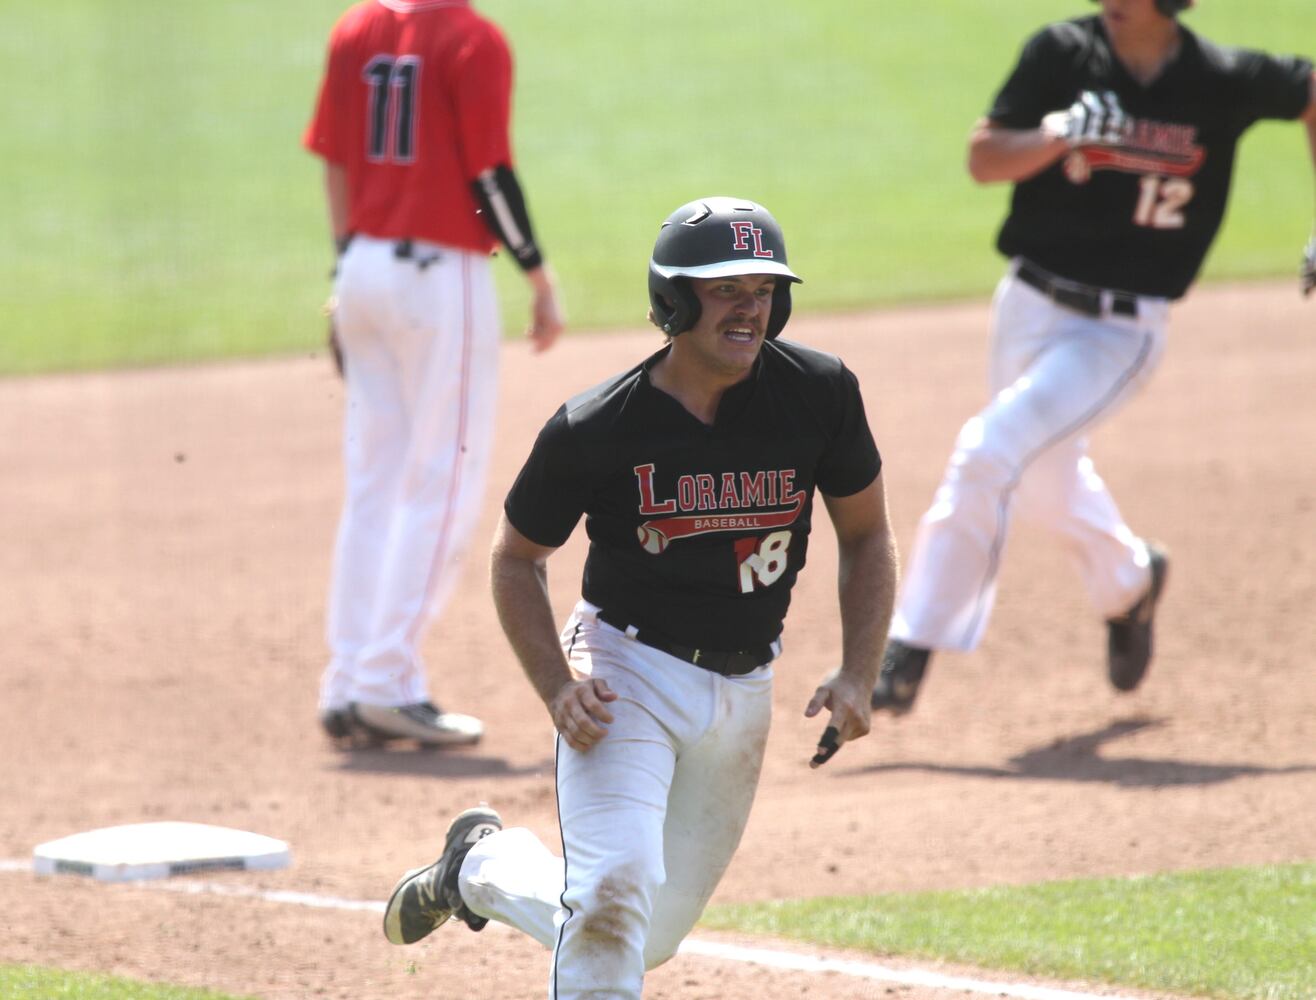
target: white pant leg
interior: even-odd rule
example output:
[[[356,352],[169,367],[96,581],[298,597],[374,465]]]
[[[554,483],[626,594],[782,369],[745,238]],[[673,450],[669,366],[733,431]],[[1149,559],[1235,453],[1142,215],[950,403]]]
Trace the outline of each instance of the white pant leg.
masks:
[[[479,516],[492,440],[497,389],[499,326],[492,273],[485,257],[443,249],[441,259],[424,269],[403,261],[406,284],[399,291],[398,363],[405,403],[412,417],[390,530],[378,540],[382,548],[378,587],[370,625],[371,639],[354,667],[353,700],[382,706],[427,701],[429,684],[418,648],[426,623],[446,602],[461,568],[461,560]]]
[[[1147,301],[1142,317],[1093,319],[1063,309],[1015,278],[1013,267],[999,285],[993,307],[992,377],[995,394],[988,406],[964,425],[932,506],[921,519],[890,634],[915,646],[970,650],[980,641],[994,602],[996,581],[1016,494],[1025,477],[1052,448],[1077,441],[1131,398],[1149,378],[1164,348],[1165,304]],[[1122,547],[1130,567],[1137,560],[1137,551],[1108,543],[1119,538],[1122,521],[1104,489],[1088,491],[1045,489],[1032,509],[1054,524],[1073,515],[1060,507],[1084,498],[1083,514],[1096,519],[1106,540],[1083,551],[1097,573],[1105,573]],[[1079,531],[1073,536],[1081,545],[1084,535]]]
[[[396,266],[390,245],[375,241],[356,240],[341,259],[335,292],[339,302],[335,319],[346,362],[343,450],[345,498],[337,532],[326,619],[326,640],[332,657],[321,679],[320,708],[343,709],[353,697],[353,671],[358,653],[368,643],[384,548],[380,541],[388,536],[410,437],[410,422],[404,402],[393,341],[392,271]]]
[[[739,678],[722,678],[648,648],[595,621],[583,601],[566,629],[574,669],[605,678],[620,697],[608,705],[615,718],[605,739],[585,753],[575,752],[559,739],[557,786],[566,862],[557,859],[530,834],[512,830],[486,838],[472,849],[460,873],[461,889],[467,905],[478,914],[514,925],[554,949],[549,995],[554,1000],[607,997],[611,1000],[639,1000],[645,971],[668,959],[697,920],[737,848],[752,803],[770,720],[772,668],[765,667]]]
[[[555,944],[561,910],[560,899],[565,883],[563,860],[553,854],[531,830],[513,827],[502,830],[481,839],[469,851],[459,874],[459,890],[468,908],[480,915],[517,928],[549,948]]]
[[[645,951],[646,969],[651,969],[671,958],[695,925],[729,865],[740,842],[756,792],[770,724],[772,671],[770,666],[743,677],[715,677],[717,717],[703,738],[680,754],[670,790],[663,842],[667,879],[657,896]]]
[[[1088,436],[1084,434],[1063,440],[1045,451],[1028,467],[1015,493],[1014,510],[1017,516],[1056,534],[1079,572],[1091,603],[1100,617],[1107,618],[1123,613],[1148,587],[1150,572],[1146,543],[1128,528],[1116,503],[1088,454]],[[1025,323],[1016,325],[1013,335],[1003,337],[992,352],[990,368],[991,392],[1000,392],[1024,374],[1047,345],[1048,330]],[[1144,301],[1140,323],[1164,331],[1168,306]],[[1155,368],[1164,350],[1164,333],[1159,334],[1153,357],[1143,374],[1144,381]]]
[[[1086,453],[1086,440],[1061,443],[1039,458],[1027,472],[1016,494],[1016,515],[1056,534],[1079,572],[1094,610],[1104,620],[1124,613],[1146,591],[1150,580],[1150,564],[1145,542],[1128,528],[1111,494]]]

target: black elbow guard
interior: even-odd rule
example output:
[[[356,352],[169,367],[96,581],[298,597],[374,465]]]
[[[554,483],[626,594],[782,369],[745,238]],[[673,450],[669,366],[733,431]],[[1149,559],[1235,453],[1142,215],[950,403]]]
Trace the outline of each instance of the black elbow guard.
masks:
[[[523,195],[515,174],[510,166],[500,164],[481,173],[472,183],[472,190],[480,207],[483,220],[498,240],[507,248],[523,271],[529,271],[543,264],[543,259],[534,237]]]

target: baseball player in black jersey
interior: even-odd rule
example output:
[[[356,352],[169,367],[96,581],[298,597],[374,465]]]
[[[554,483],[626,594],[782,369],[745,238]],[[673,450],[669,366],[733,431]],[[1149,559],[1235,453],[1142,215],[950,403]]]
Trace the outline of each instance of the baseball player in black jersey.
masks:
[[[1047,26],[1027,41],[1017,64],[970,139],[969,171],[978,182],[1013,181],[1013,199],[996,246],[1011,262],[994,298],[990,368],[993,401],[964,425],[933,504],[920,522],[871,706],[900,714],[910,708],[934,649],[973,650],[987,625],[1010,521],[1016,515],[1030,518],[1057,534],[1072,555],[1096,612],[1107,621],[1109,680],[1118,691],[1133,690],[1144,678],[1152,653],[1152,618],[1167,578],[1167,554],[1130,531],[1087,453],[1087,434],[1144,386],[1162,354],[1169,303],[1185,295],[1222,220],[1239,136],[1259,118],[1303,119],[1316,162],[1316,83],[1310,61],[1217,46],[1181,26],[1176,17],[1192,0],[1100,0],[1101,13]],[[1316,242],[1304,254],[1303,289],[1316,283]]]
[[[790,315],[792,272],[778,224],[762,206],[734,198],[706,198],[682,206],[662,225],[649,266],[651,319],[670,336],[667,345],[635,367],[568,401],[546,424],[509,494],[492,559],[493,594],[505,632],[558,730],[556,783],[565,858],[556,858],[527,829],[503,829],[495,811],[481,806],[456,817],[439,861],[402,877],[385,912],[385,934],[397,944],[418,940],[453,914],[477,929],[492,918],[516,927],[553,949],[552,998],[640,998],[645,971],[669,959],[698,918],[736,849],[753,799],[768,733],[773,669],[793,584],[805,563],[816,493],[820,493],[838,537],[842,665],[821,682],[803,714],[830,713],[813,766],[869,731],[869,703],[894,596],[897,558],[888,526],[881,466],[855,376],[834,356],[776,338]],[[547,597],[545,564],[585,515],[590,542],[580,599],[560,635]]]

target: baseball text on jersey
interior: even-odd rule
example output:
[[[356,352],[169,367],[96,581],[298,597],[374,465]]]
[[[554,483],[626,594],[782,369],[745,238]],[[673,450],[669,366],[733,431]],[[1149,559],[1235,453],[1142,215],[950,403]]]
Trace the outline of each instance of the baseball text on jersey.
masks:
[[[634,468],[640,497],[638,511],[641,516],[660,518],[644,522],[637,531],[642,543],[651,542],[655,532],[663,537],[663,544],[677,538],[717,532],[774,529],[794,523],[807,498],[807,491],[793,488],[797,470],[760,470],[753,472],[723,472],[719,477],[711,474],[681,475],[676,482],[676,495],[660,501],[655,498],[655,463],[648,463]],[[716,514],[712,512],[753,507],[750,512],[739,514]]]

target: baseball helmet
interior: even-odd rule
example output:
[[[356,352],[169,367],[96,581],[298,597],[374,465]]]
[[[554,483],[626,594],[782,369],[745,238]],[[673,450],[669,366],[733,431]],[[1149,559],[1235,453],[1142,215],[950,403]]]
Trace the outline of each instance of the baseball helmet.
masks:
[[[648,267],[650,301],[656,323],[671,337],[691,328],[699,320],[701,305],[688,279],[763,274],[776,276],[772,307],[766,329],[766,338],[775,338],[786,324],[791,310],[790,284],[803,281],[788,266],[784,240],[779,224],[763,206],[748,200],[726,197],[707,197],[685,204],[673,212],[661,226]]]

